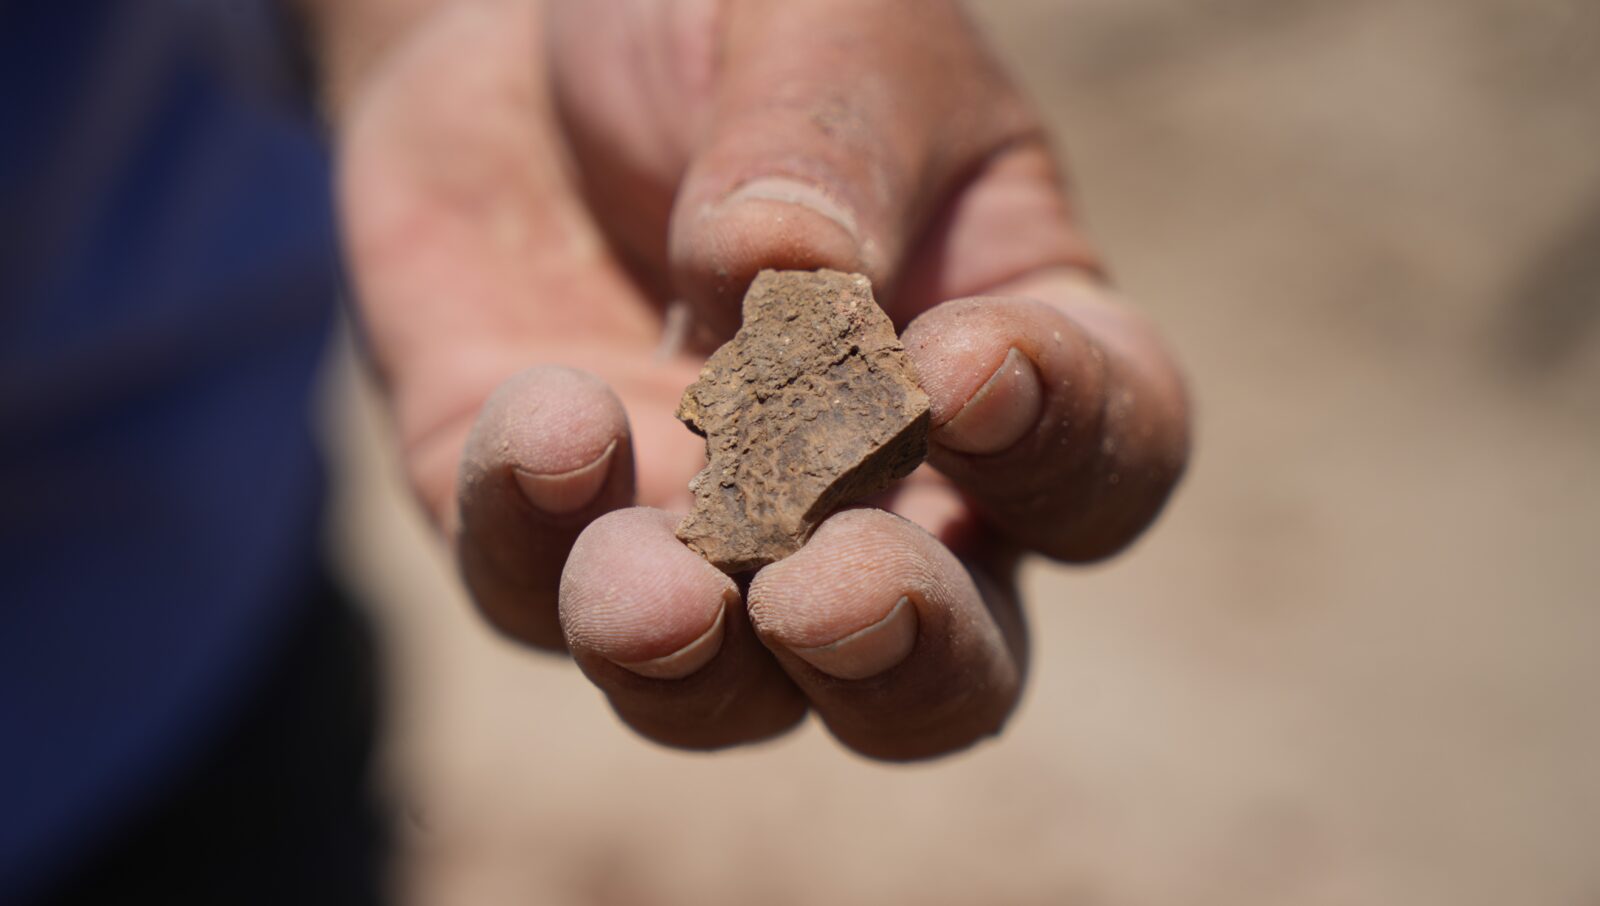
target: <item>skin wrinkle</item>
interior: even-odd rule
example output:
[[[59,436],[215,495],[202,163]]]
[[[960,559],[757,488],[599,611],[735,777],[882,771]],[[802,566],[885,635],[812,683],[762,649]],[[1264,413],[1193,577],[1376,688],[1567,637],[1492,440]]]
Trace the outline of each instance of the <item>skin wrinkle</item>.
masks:
[[[1001,364],[990,377],[961,407],[952,418],[931,435],[932,439],[948,448],[974,455],[989,455],[1001,453],[1037,429],[1043,411],[1046,392],[1041,386],[1037,368],[1027,356],[1014,346],[1009,348]]]
[[[642,675],[654,678],[672,680],[692,674],[714,658],[719,651],[725,635],[725,623],[729,602],[725,593],[723,607],[718,610],[712,624],[702,635],[683,647],[669,654],[643,661],[618,662],[620,666]]]
[[[716,698],[706,713],[707,719],[713,723],[722,719],[739,700],[741,696],[741,688],[736,685],[729,685],[721,695]]]
[[[837,223],[842,229],[854,237],[857,233],[854,211],[829,195],[826,186],[778,176],[761,176],[736,186],[716,207],[735,205],[748,199],[772,201],[802,206]]]
[[[824,522],[807,546],[798,553],[759,572],[751,586],[750,615],[764,633],[790,648],[811,648],[826,645],[881,621],[903,595],[925,600],[938,581],[922,555],[900,535],[874,535],[857,532],[845,534],[853,518],[848,512]],[[857,603],[863,600],[875,603],[864,607]],[[807,577],[803,582],[789,576]]]
[[[973,619],[971,609],[939,610],[954,602],[980,599],[965,569],[942,569],[935,561],[942,551],[925,532],[890,514],[868,509],[849,510],[827,520],[802,551],[759,572],[749,591],[751,616],[764,633],[788,647],[810,648],[828,644],[883,620],[902,597],[911,597],[925,623],[937,626],[952,619]]]
[[[886,615],[879,620],[863,628],[847,634],[829,643],[810,648],[793,648],[795,652],[803,655],[838,651],[858,640],[865,638],[886,628],[892,619],[896,619],[903,606],[915,610],[916,606],[909,595],[902,595]]]
[[[670,514],[636,508],[595,523],[578,538],[561,580],[563,628],[570,648],[589,650],[622,664],[653,660],[673,654],[702,637],[727,607],[728,595],[738,596],[733,581],[678,544],[675,556],[635,557],[635,553],[659,542],[663,532],[669,540],[674,523]]]
[[[508,469],[546,478],[573,473],[595,463],[598,458],[629,439],[627,418],[620,401],[605,383],[585,373],[555,366],[545,366],[524,371],[497,389],[484,404],[485,417],[479,419],[468,440],[462,463],[463,492],[492,472]]]

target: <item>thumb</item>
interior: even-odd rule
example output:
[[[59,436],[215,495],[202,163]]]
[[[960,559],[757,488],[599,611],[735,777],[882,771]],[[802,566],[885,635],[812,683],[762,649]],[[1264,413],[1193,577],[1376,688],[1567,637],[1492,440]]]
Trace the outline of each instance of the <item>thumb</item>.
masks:
[[[809,0],[805,3],[734,0],[724,8],[716,89],[709,128],[698,144],[680,189],[671,220],[669,250],[675,283],[714,331],[727,334],[738,324],[738,300],[761,268],[830,268],[865,273],[887,308],[902,260],[928,220],[985,158],[1034,129],[1032,118],[954,4],[945,0]]]

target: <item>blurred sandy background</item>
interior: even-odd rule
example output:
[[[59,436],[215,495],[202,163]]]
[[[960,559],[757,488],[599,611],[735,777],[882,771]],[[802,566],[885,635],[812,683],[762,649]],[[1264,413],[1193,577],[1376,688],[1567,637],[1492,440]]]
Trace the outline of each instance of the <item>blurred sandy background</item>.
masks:
[[[630,735],[573,667],[499,642],[474,618],[404,493],[383,445],[385,427],[347,360],[334,373],[331,412],[340,497],[336,545],[377,611],[397,665],[386,769],[406,808],[401,886],[417,904],[1069,904],[1075,906],[1600,904],[1600,234],[1600,4],[1590,0],[987,0],[974,10],[1057,126],[1090,217],[1129,296],[1156,316],[1189,368],[1200,415],[1196,461],[1169,513],[1131,554],[1104,568],[1029,567],[1036,666],[1027,698],[1004,739],[933,765],[884,768],[844,753],[815,725],[775,745],[708,756],[667,752]]]

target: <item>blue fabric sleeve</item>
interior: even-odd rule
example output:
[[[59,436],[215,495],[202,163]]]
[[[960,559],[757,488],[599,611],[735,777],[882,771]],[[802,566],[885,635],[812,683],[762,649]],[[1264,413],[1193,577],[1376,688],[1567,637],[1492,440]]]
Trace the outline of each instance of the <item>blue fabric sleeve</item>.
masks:
[[[322,486],[308,410],[313,381],[328,330],[337,277],[327,155],[303,104],[262,67],[247,66],[250,28],[229,33],[203,3],[160,0],[118,4],[41,0],[0,6],[0,447],[0,901],[78,856],[176,779],[205,745],[260,671],[316,569]],[[258,40],[278,40],[261,24]]]

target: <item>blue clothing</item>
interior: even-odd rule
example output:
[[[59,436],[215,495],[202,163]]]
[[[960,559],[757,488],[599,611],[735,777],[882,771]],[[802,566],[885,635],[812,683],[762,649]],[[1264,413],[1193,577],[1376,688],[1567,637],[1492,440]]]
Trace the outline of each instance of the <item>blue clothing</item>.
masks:
[[[66,864],[176,782],[250,686],[297,615],[292,605],[315,580],[322,487],[308,412],[313,379],[329,327],[337,276],[327,154],[304,110],[273,94],[280,81],[240,78],[272,53],[265,17],[241,19],[244,3],[153,0],[117,4],[58,0],[24,0],[0,5],[0,900]]]

